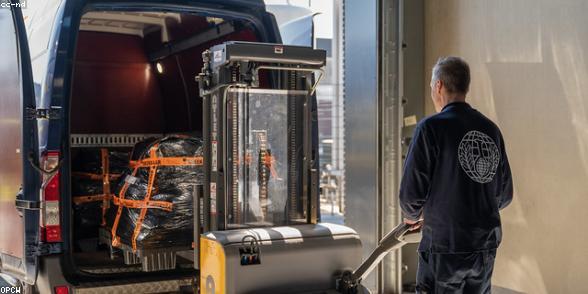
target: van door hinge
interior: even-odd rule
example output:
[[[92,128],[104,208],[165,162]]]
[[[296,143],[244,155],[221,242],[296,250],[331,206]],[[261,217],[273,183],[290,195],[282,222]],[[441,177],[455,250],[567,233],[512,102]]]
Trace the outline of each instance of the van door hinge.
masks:
[[[33,257],[38,256],[42,256],[61,253],[62,251],[62,244],[60,243],[39,243],[35,245],[25,245],[25,249],[27,256]]]
[[[32,201],[28,200],[16,199],[15,202],[15,206],[20,209],[33,210],[40,210],[42,206],[42,202],[40,201]]]
[[[62,118],[61,117],[61,107],[52,107],[48,109],[42,108],[33,108],[27,107],[26,110],[26,116],[25,116],[27,120],[46,119],[53,120]]]

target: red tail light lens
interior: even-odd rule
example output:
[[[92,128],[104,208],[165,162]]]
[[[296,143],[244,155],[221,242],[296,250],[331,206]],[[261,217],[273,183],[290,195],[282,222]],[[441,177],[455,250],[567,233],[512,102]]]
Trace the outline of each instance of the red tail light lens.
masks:
[[[55,172],[51,177],[46,183],[43,189],[44,195],[44,200],[47,201],[59,201],[60,197],[60,193],[59,189],[60,187],[59,172]]]
[[[62,240],[61,234],[59,200],[60,202],[60,174],[58,170],[52,174],[44,177],[44,182],[42,190],[42,199],[44,204],[43,208],[42,223],[42,227],[41,229],[43,242],[61,242]],[[50,151],[45,154],[42,159],[42,163],[45,170],[51,170],[58,166],[59,160],[59,152]]]
[[[69,294],[69,288],[66,286],[57,286],[55,287],[54,288],[54,293],[57,294]]]
[[[50,226],[45,226],[44,231],[45,237],[45,241],[48,242],[60,242],[62,241],[61,234],[61,229],[60,225],[48,225]]]

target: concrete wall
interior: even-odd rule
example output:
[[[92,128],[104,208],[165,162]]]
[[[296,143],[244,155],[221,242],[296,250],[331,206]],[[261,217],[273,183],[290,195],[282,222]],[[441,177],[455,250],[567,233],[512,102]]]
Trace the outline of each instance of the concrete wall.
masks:
[[[515,200],[502,214],[504,237],[497,259],[493,281],[495,285],[526,293],[588,293],[588,228],[588,147],[588,1],[580,0],[555,1],[549,0],[425,0],[425,52],[426,82],[430,79],[430,68],[440,55],[460,55],[470,62],[473,78],[469,99],[471,104],[499,124],[504,134],[515,181]],[[427,112],[431,113],[434,109],[428,99]],[[425,85],[427,98],[430,90]]]

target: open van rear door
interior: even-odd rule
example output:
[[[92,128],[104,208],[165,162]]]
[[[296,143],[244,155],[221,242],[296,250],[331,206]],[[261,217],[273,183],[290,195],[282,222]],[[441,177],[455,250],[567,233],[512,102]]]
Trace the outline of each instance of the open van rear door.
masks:
[[[30,54],[19,0],[11,0],[3,2],[0,9],[0,55],[2,59],[0,63],[0,118],[0,271],[29,284],[35,283],[37,272],[37,258],[39,238],[39,210],[41,205],[39,199],[40,179],[39,174],[32,166],[38,166],[37,122]]]

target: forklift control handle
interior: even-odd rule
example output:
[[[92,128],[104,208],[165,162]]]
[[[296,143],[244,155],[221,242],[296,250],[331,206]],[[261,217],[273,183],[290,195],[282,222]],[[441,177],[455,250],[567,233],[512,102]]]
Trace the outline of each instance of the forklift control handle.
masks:
[[[342,274],[337,280],[337,290],[341,293],[358,293],[358,286],[362,280],[370,274],[389,252],[399,249],[406,244],[411,243],[416,243],[420,242],[421,236],[421,228],[411,231],[410,228],[416,224],[407,224],[403,222],[397,226],[382,239],[377,246],[368,257],[356,270],[352,272],[348,271]]]

